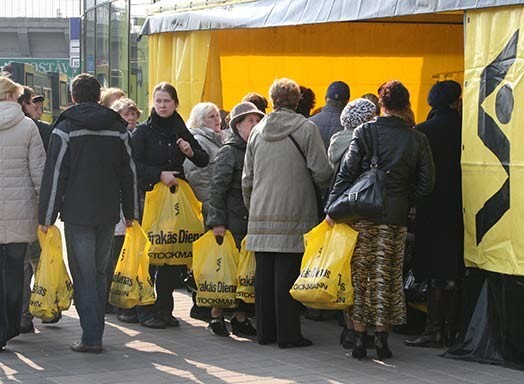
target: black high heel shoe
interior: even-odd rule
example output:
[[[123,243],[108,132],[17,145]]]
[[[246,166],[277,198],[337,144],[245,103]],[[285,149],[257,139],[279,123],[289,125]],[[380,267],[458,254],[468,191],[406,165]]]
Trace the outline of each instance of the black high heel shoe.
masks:
[[[235,317],[237,316],[233,316],[230,321],[232,332],[234,335],[239,336],[240,334],[248,336],[256,336],[257,333],[255,328],[252,325],[248,318],[241,322]]]
[[[392,357],[392,353],[388,346],[388,342],[387,341],[388,337],[388,333],[386,332],[375,332],[375,344],[377,355],[377,357],[381,360]]]
[[[367,331],[361,332],[355,331],[354,333],[354,337],[352,353],[352,357],[360,360],[365,357],[366,357],[367,353],[366,345],[367,343]]]

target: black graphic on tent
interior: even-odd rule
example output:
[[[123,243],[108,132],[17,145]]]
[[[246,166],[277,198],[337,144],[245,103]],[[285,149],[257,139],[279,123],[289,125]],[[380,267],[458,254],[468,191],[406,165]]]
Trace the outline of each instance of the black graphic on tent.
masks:
[[[496,59],[485,68],[480,77],[478,121],[478,135],[486,147],[497,157],[507,174],[507,178],[499,190],[486,201],[484,205],[476,214],[476,243],[479,244],[484,236],[501,218],[510,208],[510,142],[504,133],[492,117],[486,113],[482,105],[485,99],[492,94],[497,87],[502,83],[516,59],[519,31],[517,30],[513,35]],[[513,91],[510,85],[506,84],[497,91],[495,106],[497,118],[502,124],[507,124],[511,119],[514,104]]]

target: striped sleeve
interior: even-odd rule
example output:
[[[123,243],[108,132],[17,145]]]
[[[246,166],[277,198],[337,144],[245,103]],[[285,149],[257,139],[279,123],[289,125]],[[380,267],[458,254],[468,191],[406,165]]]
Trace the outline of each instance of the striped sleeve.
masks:
[[[42,180],[39,203],[39,224],[48,226],[54,224],[58,215],[60,209],[67,180],[69,161],[69,134],[61,129],[63,125],[68,123],[64,122],[53,130],[50,141]]]

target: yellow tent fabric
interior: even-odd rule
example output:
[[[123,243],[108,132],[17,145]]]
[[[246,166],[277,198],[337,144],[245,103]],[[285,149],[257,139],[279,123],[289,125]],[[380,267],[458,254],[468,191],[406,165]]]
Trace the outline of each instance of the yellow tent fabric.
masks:
[[[193,106],[202,100],[204,92],[204,85],[207,71],[211,40],[211,31],[196,31],[194,32],[168,33],[149,35],[149,51],[150,63],[149,74],[150,96],[155,85],[163,81],[167,81],[174,85],[177,90],[179,101],[178,111],[186,120]]]
[[[465,260],[467,265],[495,272],[513,275],[524,275],[524,237],[521,232],[524,225],[524,168],[524,130],[522,126],[524,119],[524,37],[520,29],[524,26],[524,7],[518,6],[467,12],[466,19],[465,79],[464,98],[462,174],[465,227]]]
[[[150,88],[161,81],[170,81],[176,86],[180,100],[179,112],[187,119],[192,106],[201,101],[211,101],[228,111],[249,92],[257,92],[267,97],[269,87],[275,78],[288,77],[312,89],[316,93],[317,107],[323,106],[325,92],[331,81],[344,80],[351,86],[351,100],[367,93],[376,93],[379,85],[388,80],[397,79],[403,82],[410,90],[413,108],[418,121],[424,121],[429,110],[426,97],[437,76],[462,72],[464,63],[463,26],[459,24],[371,23],[334,23],[288,27],[164,33],[149,36],[150,54]]]

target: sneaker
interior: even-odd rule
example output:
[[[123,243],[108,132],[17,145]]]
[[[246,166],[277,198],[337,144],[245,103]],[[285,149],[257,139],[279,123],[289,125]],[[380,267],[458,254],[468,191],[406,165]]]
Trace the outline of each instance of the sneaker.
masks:
[[[53,324],[58,322],[62,317],[61,311],[60,313],[59,311],[52,319],[46,320],[42,320],[42,323],[45,324]]]
[[[79,352],[92,353],[98,354],[102,352],[102,345],[86,345],[81,342],[76,342],[71,345],[71,350],[75,352]]]
[[[223,317],[219,317],[221,318],[212,318],[212,319],[209,323],[208,329],[209,328],[210,329],[212,333],[218,336],[228,337],[229,336],[229,332],[226,327],[225,322]]]
[[[145,327],[155,329],[165,329],[167,325],[165,321],[164,320],[157,317],[152,317],[140,323],[140,324]]]
[[[128,312],[122,312],[117,315],[117,319],[122,322],[127,323],[139,323],[139,320],[137,315],[135,311],[132,311]]]
[[[240,322],[235,316],[231,318],[230,322],[232,330],[232,333],[237,336],[241,335],[240,334],[248,336],[256,336],[256,330],[252,325],[248,318],[247,318],[242,322]]]

